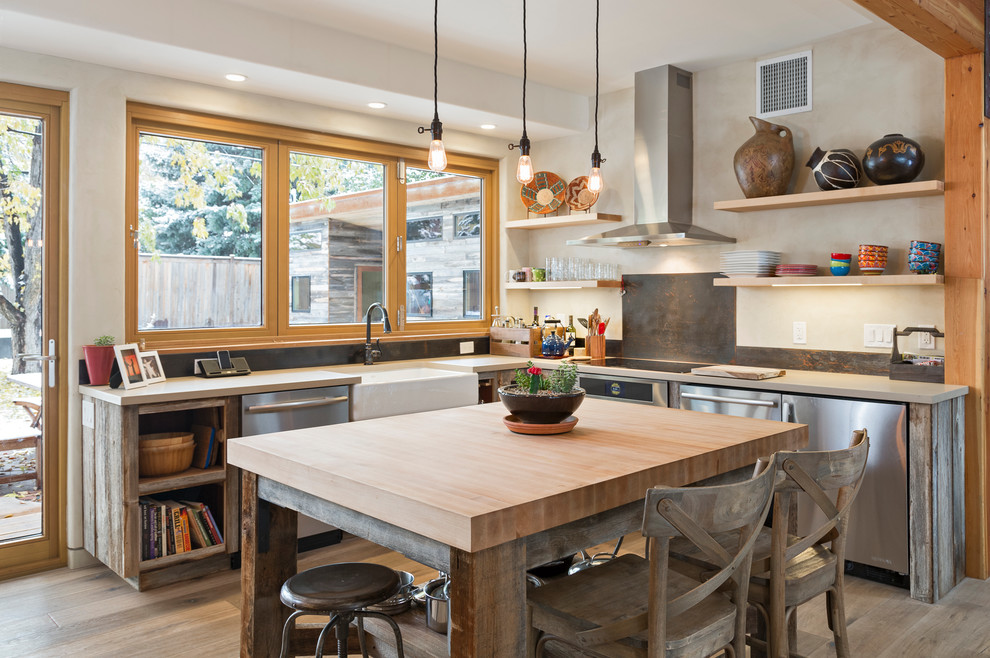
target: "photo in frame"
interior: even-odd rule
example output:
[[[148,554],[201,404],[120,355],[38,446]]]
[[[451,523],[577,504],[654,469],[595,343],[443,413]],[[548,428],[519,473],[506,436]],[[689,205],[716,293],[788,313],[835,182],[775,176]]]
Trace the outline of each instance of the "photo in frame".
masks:
[[[164,371],[157,351],[138,352],[138,357],[143,375],[146,383],[150,384],[165,381]]]
[[[137,344],[121,344],[114,346],[115,359],[121,376],[123,385],[125,389],[131,389],[147,385],[141,366],[139,356],[139,350]]]

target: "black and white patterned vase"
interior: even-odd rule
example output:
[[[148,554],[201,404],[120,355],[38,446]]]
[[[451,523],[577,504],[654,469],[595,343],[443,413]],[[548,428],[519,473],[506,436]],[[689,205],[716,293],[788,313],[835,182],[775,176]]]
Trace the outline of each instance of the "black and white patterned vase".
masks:
[[[850,149],[835,149],[824,151],[820,148],[816,148],[806,165],[812,169],[814,178],[819,188],[824,191],[853,188],[857,186],[861,180],[863,171],[860,161]]]

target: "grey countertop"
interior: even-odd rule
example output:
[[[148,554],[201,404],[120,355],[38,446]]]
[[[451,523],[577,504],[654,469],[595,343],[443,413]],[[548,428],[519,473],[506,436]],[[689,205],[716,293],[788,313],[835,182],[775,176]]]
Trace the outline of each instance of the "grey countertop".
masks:
[[[465,372],[482,373],[523,367],[531,359],[496,355],[464,355],[466,356],[381,363],[368,367],[358,364],[335,365],[312,368],[256,372],[246,376],[211,379],[192,377],[177,378],[135,389],[128,390],[105,387],[80,386],[80,394],[120,405],[147,404],[210,397],[360,383],[362,371],[406,366],[429,367]],[[784,376],[761,380],[751,380],[595,366],[579,363],[579,372],[726,387],[759,389],[804,394],[915,403],[933,404],[964,395],[969,391],[967,386],[900,381],[875,376],[788,370]],[[533,362],[541,367],[555,368],[561,361],[537,358]]]

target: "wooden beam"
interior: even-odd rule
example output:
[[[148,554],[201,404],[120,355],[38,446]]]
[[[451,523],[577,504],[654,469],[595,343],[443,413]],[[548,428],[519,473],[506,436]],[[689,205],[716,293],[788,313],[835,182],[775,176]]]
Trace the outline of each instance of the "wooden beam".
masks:
[[[983,51],[984,43],[983,1],[979,0],[853,0],[858,4],[946,59]]]
[[[986,391],[987,373],[985,363],[987,341],[984,261],[983,233],[986,213],[986,131],[983,126],[983,70],[981,53],[946,59],[945,78],[945,264],[946,381],[971,387],[965,402],[965,464],[966,574],[971,577],[986,578],[990,573],[988,566],[989,527],[988,518],[987,426]]]

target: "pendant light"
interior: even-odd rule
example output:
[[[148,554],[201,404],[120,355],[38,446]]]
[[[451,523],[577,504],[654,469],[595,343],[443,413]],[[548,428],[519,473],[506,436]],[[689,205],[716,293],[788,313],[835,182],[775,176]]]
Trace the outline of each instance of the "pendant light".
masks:
[[[438,4],[439,0],[435,0],[434,16],[434,116],[429,128],[420,126],[417,131],[422,134],[429,130],[432,140],[430,146],[428,158],[428,165],[430,170],[438,172],[445,170],[447,166],[447,159],[442,139],[442,124],[439,119],[438,112]]]
[[[596,193],[600,193],[604,187],[601,172],[601,164],[605,161],[600,154],[598,144],[598,119],[599,97],[599,28],[600,0],[596,0],[595,40],[596,50],[595,64],[596,68],[595,111],[595,144],[591,159],[591,170],[588,178],[587,189],[591,192]]]
[[[516,178],[519,183],[525,185],[532,181],[534,177],[534,169],[530,157],[530,142],[526,129],[526,99],[527,65],[526,10],[526,0],[522,1],[523,10],[523,80],[522,103],[522,114],[523,132],[518,144],[510,144],[509,149],[519,148],[520,155],[517,167]]]

